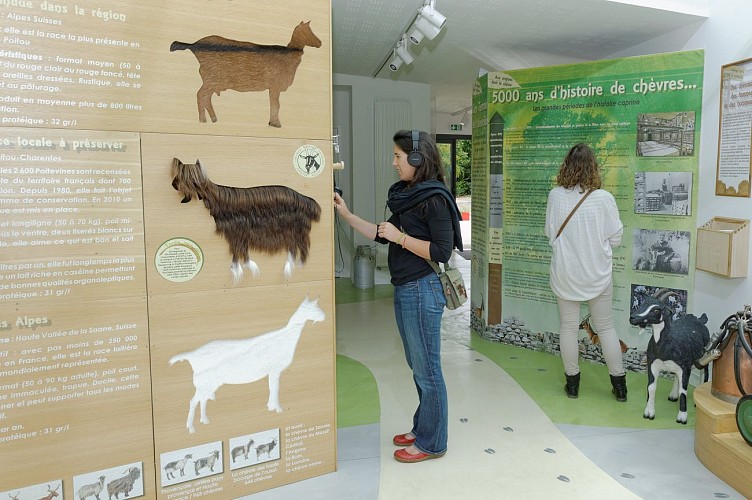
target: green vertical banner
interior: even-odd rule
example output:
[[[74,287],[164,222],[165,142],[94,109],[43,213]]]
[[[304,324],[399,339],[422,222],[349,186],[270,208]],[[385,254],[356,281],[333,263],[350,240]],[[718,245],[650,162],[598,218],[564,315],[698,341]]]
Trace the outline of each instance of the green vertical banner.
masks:
[[[631,369],[640,369],[640,356],[648,342],[627,322],[631,308],[638,305],[640,292],[666,288],[676,291],[675,315],[686,314],[694,283],[694,255],[703,69],[704,51],[698,50],[531,69],[489,73],[479,78],[473,90],[473,260],[484,267],[473,274],[473,329],[484,337],[541,350],[558,351],[558,309],[549,285],[550,246],[544,232],[546,200],[566,151],[581,141],[591,145],[602,167],[603,187],[615,196],[625,230],[621,245],[614,250],[614,316],[617,333],[628,348],[626,362]],[[599,352],[588,338],[582,339],[586,351],[593,347],[592,358],[598,360]],[[501,264],[501,276],[493,276],[492,265]],[[488,153],[475,156],[482,143]],[[497,207],[503,206],[503,219],[497,215]],[[500,297],[490,291],[501,289]],[[492,310],[504,314],[492,317]],[[584,304],[583,317],[589,312]]]

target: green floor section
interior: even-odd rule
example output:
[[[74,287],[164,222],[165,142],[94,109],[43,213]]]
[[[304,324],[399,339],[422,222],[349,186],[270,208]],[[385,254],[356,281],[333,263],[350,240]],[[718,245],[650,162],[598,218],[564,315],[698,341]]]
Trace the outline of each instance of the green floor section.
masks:
[[[337,278],[335,281],[335,299],[337,304],[345,304],[389,298],[393,298],[393,287],[391,284],[385,285],[376,285],[372,287],[364,289],[358,288],[353,285],[350,278]]]
[[[675,422],[679,409],[678,402],[667,401],[673,381],[661,378],[656,392],[655,419],[651,421],[642,417],[647,396],[647,374],[627,372],[628,402],[618,404],[612,394],[609,376],[606,366],[580,362],[581,380],[578,400],[568,398],[563,389],[565,381],[561,359],[557,356],[500,343],[484,340],[472,333],[471,346],[506,371],[534,400],[554,423],[594,426],[648,429],[673,429],[694,427],[695,411],[692,395],[694,388],[690,386],[687,404],[688,410],[688,424],[684,426]]]
[[[647,393],[647,374],[627,372],[628,398],[627,403],[617,403],[611,392],[610,380],[605,366],[584,362],[580,362],[581,378],[579,399],[568,399],[563,389],[565,380],[560,358],[553,355],[481,339],[478,335],[469,333],[471,347],[489,358],[509,374],[541,408],[554,423],[607,427],[618,427],[642,429],[672,429],[694,427],[695,415],[693,396],[694,387],[689,386],[688,403],[688,424],[684,426],[675,422],[679,410],[677,402],[667,401],[673,382],[662,377],[658,382],[655,407],[656,415],[654,420],[643,419],[643,414]],[[380,409],[377,384],[369,369],[353,359],[337,355],[337,402],[338,428],[380,422]],[[392,298],[394,288],[390,285],[378,285],[365,289],[355,288],[349,278],[337,278],[335,282],[336,304],[344,304]]]
[[[350,358],[337,354],[336,361],[337,375],[336,379],[337,397],[337,427],[346,427],[378,423],[380,419],[380,406],[378,390],[375,379],[369,369],[362,364]]]

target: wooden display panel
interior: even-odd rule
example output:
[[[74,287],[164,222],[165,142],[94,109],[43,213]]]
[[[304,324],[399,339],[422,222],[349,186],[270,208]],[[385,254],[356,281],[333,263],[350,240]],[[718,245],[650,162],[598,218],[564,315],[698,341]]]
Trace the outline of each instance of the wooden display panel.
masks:
[[[40,380],[20,371],[0,381],[0,454],[19,458],[0,478],[0,495],[21,498],[99,496],[139,498],[231,498],[332,471],[336,465],[331,167],[328,163],[331,129],[330,1],[320,0],[290,4],[201,0],[120,2],[85,0],[76,3],[17,0],[3,4],[0,101],[0,372],[82,360]],[[171,186],[170,167],[175,156],[190,164],[199,157],[212,181],[236,187],[283,185],[317,201],[322,207],[320,219],[312,224],[309,262],[284,275],[285,255],[274,252],[252,256],[263,274],[232,280],[228,242],[215,233],[215,222],[201,200],[185,204]],[[285,413],[266,411],[265,381],[219,387],[209,412],[238,425],[199,425],[193,435],[184,427],[194,380],[188,361],[169,366],[171,357],[217,340],[259,336],[283,327],[302,303],[325,318],[306,325],[290,366],[282,373],[279,394]],[[207,64],[184,45],[206,37],[221,57]],[[302,51],[286,48],[296,29],[303,34]],[[214,106],[201,121],[196,94],[204,83],[203,107]],[[30,392],[39,388],[74,397],[55,400]],[[270,88],[280,90],[278,113],[271,108]],[[251,65],[247,54],[275,54]],[[179,320],[181,308],[200,329]],[[240,426],[248,411],[256,426]],[[231,403],[246,398],[253,407]],[[319,297],[315,308],[304,299]],[[230,297],[233,307],[219,304]]]
[[[279,287],[262,286],[158,296],[150,298],[150,308],[155,409],[154,414],[159,498],[188,498],[211,491],[220,498],[234,498],[333,471],[336,465],[334,386],[330,383],[334,378],[333,299],[329,281],[288,284],[280,294]],[[182,477],[178,472],[173,480],[166,477],[165,464],[191,454],[194,460],[215,450],[220,451],[213,475],[208,469],[196,471],[192,462]],[[281,337],[270,339],[271,332],[285,328],[299,309],[306,309],[306,299],[318,300],[322,321],[308,320],[285,330]],[[246,374],[252,378],[257,369],[264,373],[285,365],[280,349],[288,350],[290,366],[282,372],[276,389],[265,377],[249,383],[231,383]],[[211,392],[215,384],[219,386],[206,406],[207,423],[200,423],[201,410],[198,406],[190,423],[195,432],[189,432],[187,421],[191,398],[203,391]],[[231,457],[231,450],[254,439],[247,457]],[[281,412],[267,409],[271,391],[278,396]],[[258,447],[276,441],[270,453]],[[231,344],[235,340],[243,340],[245,344]],[[212,353],[207,345],[217,348]]]
[[[153,494],[153,442],[151,438],[151,394],[141,192],[140,150],[137,133],[3,128],[4,149],[0,156],[0,245],[3,257],[0,268],[0,445],[4,455],[15,457],[0,478],[0,489],[23,498],[40,498],[49,490],[71,498],[77,484],[90,484],[105,476],[103,487],[122,479],[123,471],[139,470],[129,493]],[[75,462],[63,459],[75,455]]]
[[[22,126],[260,136],[331,138],[331,109],[330,94],[330,1],[318,0],[282,7],[273,2],[224,2],[200,0],[111,2],[100,0],[82,0],[75,3],[18,1],[18,6],[3,6],[4,34],[0,60],[5,73],[0,88],[1,125]],[[266,58],[233,60],[229,70],[220,63],[215,75],[209,70],[210,89],[222,94],[210,96],[218,120],[214,124],[207,115],[205,123],[200,122],[196,96],[203,83],[197,59],[189,49],[171,51],[174,42],[192,43],[210,35],[263,45],[288,46],[294,30],[302,21],[310,22],[310,30],[321,46],[304,45],[303,55],[279,47]],[[270,126],[269,80],[286,88],[280,95],[279,128]],[[246,82],[255,89],[237,91],[238,81]],[[234,53],[220,44],[219,50],[226,55]],[[233,77],[234,83],[222,80]]]
[[[304,141],[297,139],[270,139],[159,134],[143,134],[142,151],[144,169],[144,202],[147,231],[146,252],[150,295],[216,289],[327,280],[334,276],[331,244],[332,210],[331,166],[323,153],[331,143],[323,141]],[[228,242],[215,232],[215,222],[203,201],[195,199],[181,204],[182,197],[172,186],[171,168],[174,158],[193,164],[198,158],[210,180],[216,184],[241,188],[274,185],[283,185],[315,200],[321,208],[320,220],[311,224],[310,239],[311,243],[307,261],[302,267],[296,267],[289,278],[284,275],[286,252],[270,254],[251,250],[251,258],[259,267],[260,275],[256,277],[245,267],[242,278],[235,284],[230,268],[232,258]],[[187,239],[195,245],[192,249],[202,253],[203,263],[195,277],[182,282],[173,282],[161,275],[154,263],[163,245],[176,238]],[[305,162],[301,150],[312,153],[319,168],[304,176],[298,170],[305,172]],[[270,228],[275,233],[283,228]]]

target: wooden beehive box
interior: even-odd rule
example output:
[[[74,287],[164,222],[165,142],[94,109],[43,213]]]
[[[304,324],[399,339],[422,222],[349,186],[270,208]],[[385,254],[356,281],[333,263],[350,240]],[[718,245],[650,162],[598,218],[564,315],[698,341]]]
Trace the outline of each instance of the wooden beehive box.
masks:
[[[730,278],[746,277],[748,269],[750,220],[721,217],[714,217],[697,229],[697,249],[696,268]]]

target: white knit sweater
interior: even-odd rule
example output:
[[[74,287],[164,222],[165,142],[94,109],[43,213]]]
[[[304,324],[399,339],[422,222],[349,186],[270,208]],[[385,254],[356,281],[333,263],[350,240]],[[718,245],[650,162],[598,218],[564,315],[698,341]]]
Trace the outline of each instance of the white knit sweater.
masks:
[[[568,215],[584,194],[580,192],[580,186],[568,189],[558,186],[549,193],[547,205],[545,233],[552,248],[552,257],[550,269],[550,286],[555,295],[563,299],[573,301],[585,301],[597,297],[610,285],[612,270],[612,248],[620,245],[623,229],[613,194],[601,189],[593,192],[576,211],[558,238],[556,234]]]

